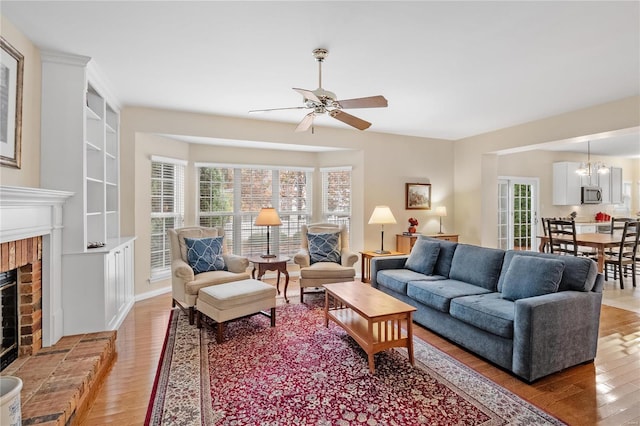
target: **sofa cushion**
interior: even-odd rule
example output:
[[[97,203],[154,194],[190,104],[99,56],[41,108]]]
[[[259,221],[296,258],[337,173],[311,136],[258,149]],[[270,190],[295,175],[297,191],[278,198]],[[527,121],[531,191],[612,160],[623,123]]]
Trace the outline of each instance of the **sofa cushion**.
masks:
[[[208,238],[184,238],[187,249],[187,261],[194,271],[195,274],[212,271],[226,270],[226,267],[223,256],[223,249],[224,237],[212,237]]]
[[[420,280],[439,279],[435,276],[429,276],[406,269],[386,269],[378,272],[376,279],[379,286],[388,288],[396,292],[404,295],[407,294],[407,282],[415,280]]]
[[[334,233],[307,233],[308,238],[310,261],[311,265],[317,262],[328,262],[339,263],[341,262],[341,258],[339,242],[339,232]]]
[[[432,275],[440,250],[440,245],[436,242],[431,242],[425,239],[418,239],[415,244],[405,264],[405,268],[427,275]]]
[[[557,292],[565,267],[564,263],[556,259],[551,259],[529,256],[515,255],[511,261],[504,279],[502,287],[502,298],[513,301],[520,299],[542,295]]]
[[[450,271],[449,278],[480,286],[493,292],[497,290],[497,285],[500,275],[505,252],[503,250],[476,246],[464,244],[458,244],[453,257]]]
[[[451,267],[451,263],[458,243],[424,236],[422,236],[417,239],[424,239],[428,241],[435,242],[439,243],[440,249],[437,261],[434,267],[433,274],[438,275],[449,278],[450,271]]]
[[[481,287],[455,280],[449,279],[434,281],[410,281],[407,285],[407,295],[411,298],[427,306],[445,313],[449,313],[450,303],[452,299],[463,296],[489,293],[489,291]]]
[[[488,332],[505,338],[512,339],[514,326],[515,304],[514,302],[501,298],[499,293],[488,293],[479,295],[467,296],[456,298],[451,301],[450,311],[450,315],[459,320]]]
[[[574,290],[577,291],[588,292],[592,290],[596,280],[597,274],[597,263],[587,257],[564,256],[528,251],[518,251],[510,250],[506,252],[503,263],[502,270],[497,290],[501,292],[505,277],[512,259],[517,255],[560,260],[565,266],[561,280],[558,287],[558,291]]]

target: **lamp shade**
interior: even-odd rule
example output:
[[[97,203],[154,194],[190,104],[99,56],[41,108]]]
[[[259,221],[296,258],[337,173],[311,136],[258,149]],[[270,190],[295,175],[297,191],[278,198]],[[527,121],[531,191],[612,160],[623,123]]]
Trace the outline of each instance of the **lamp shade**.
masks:
[[[397,223],[395,218],[389,207],[384,205],[380,206],[376,206],[369,220],[368,224],[395,224]]]
[[[276,210],[272,207],[263,207],[256,218],[254,225],[259,226],[278,226],[283,225]]]
[[[446,206],[438,206],[440,207],[436,207],[435,212],[436,216],[442,217],[446,217],[447,215],[447,211]]]

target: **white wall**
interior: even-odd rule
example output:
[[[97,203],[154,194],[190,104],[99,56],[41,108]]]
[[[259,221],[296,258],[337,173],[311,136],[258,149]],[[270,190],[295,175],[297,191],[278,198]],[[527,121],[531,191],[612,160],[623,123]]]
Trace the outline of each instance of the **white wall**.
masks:
[[[406,230],[409,216],[418,217],[424,232],[438,231],[438,220],[426,211],[405,210],[405,182],[432,183],[433,206],[444,204],[453,212],[453,142],[392,135],[346,129],[316,127],[315,133],[293,133],[294,125],[155,109],[129,107],[121,110],[121,226],[123,235],[136,235],[136,295],[147,293],[168,285],[168,282],[148,283],[150,272],[148,248],[150,243],[149,230],[150,207],[149,200],[150,154],[154,154],[190,160],[186,179],[195,189],[195,177],[192,170],[193,162],[226,162],[248,164],[293,165],[318,167],[352,165],[353,169],[353,205],[351,229],[352,251],[379,249],[380,239],[380,226],[366,224],[375,205],[386,204],[390,206],[399,224],[385,227],[385,248],[395,248],[395,234]],[[235,140],[246,140],[344,148],[348,150],[317,153],[254,149],[188,144],[188,153],[185,147],[153,134],[176,134],[212,137]],[[195,193],[189,190],[186,194],[187,220],[195,219]],[[319,200],[315,199],[314,219],[320,219]],[[319,181],[314,188],[314,193],[319,195]]]
[[[454,151],[455,170],[454,179],[455,197],[455,228],[463,242],[493,247],[497,244],[496,230],[497,225],[496,194],[499,161],[496,157],[498,152],[509,149],[525,147],[542,143],[596,134],[609,131],[632,128],[640,125],[640,97],[636,96],[612,102],[472,137],[456,141]],[[546,162],[538,164],[536,158],[525,155],[517,159],[517,167],[529,168],[529,172],[537,177],[542,177],[551,173]]]

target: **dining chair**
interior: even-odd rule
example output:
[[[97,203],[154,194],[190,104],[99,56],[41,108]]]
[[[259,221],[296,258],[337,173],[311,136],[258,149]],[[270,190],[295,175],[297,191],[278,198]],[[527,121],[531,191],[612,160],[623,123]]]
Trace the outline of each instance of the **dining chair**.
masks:
[[[633,287],[636,287],[636,273],[638,257],[638,248],[640,233],[640,221],[635,220],[625,221],[622,233],[621,243],[617,249],[605,255],[605,281],[608,280],[608,270],[607,266],[611,265],[614,269],[614,282],[616,279],[619,273],[620,288],[624,290],[624,276],[626,276],[630,267],[631,270]]]
[[[633,218],[623,217],[612,217],[611,220],[610,233],[613,234],[617,232],[621,232],[624,230],[626,221],[627,222],[634,221],[634,219]]]
[[[573,220],[552,218],[547,220],[547,229],[549,240],[549,251],[553,254],[578,256],[578,246],[576,240],[576,234],[575,223]]]

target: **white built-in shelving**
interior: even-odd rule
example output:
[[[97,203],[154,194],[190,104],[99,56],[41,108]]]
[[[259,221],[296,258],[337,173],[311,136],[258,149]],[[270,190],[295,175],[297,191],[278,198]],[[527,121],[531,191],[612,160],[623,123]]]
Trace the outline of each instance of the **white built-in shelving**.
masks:
[[[64,321],[65,334],[76,334],[117,328],[133,304],[133,237],[120,236],[119,134],[120,130],[119,106],[90,57],[45,51],[42,54],[42,114],[41,187],[74,192],[74,196],[65,204],[63,214],[63,237]],[[102,246],[94,249],[95,242]]]

